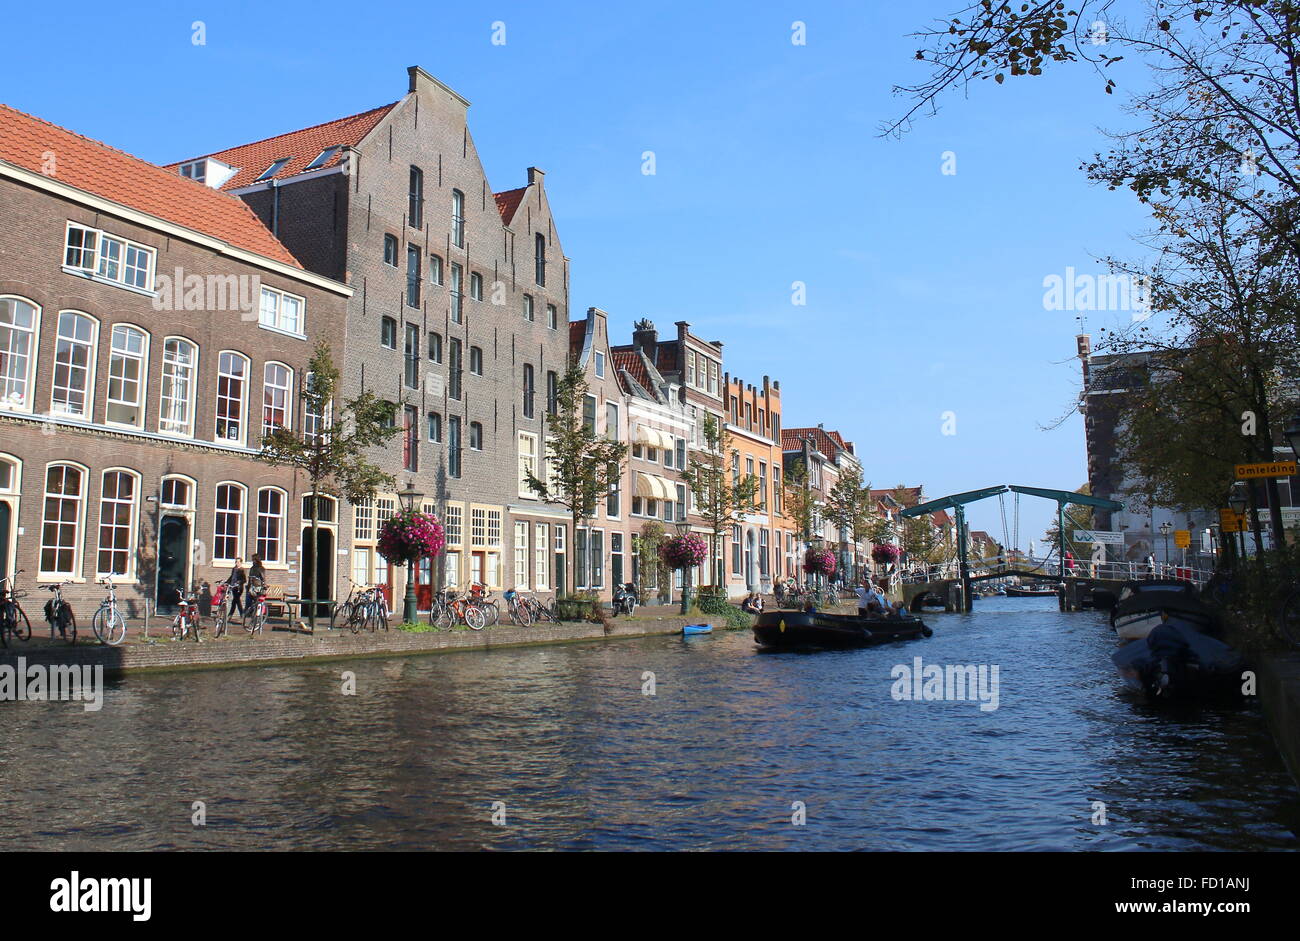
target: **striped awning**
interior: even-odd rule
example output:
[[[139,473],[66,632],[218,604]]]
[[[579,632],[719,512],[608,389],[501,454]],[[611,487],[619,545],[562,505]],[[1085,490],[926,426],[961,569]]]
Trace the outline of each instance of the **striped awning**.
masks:
[[[638,471],[636,475],[636,481],[635,496],[646,497],[662,500],[671,500],[676,498],[676,485],[672,481],[659,476]]]
[[[657,448],[670,450],[674,449],[674,441],[671,435],[659,429],[650,427],[639,423],[636,428],[636,442]]]

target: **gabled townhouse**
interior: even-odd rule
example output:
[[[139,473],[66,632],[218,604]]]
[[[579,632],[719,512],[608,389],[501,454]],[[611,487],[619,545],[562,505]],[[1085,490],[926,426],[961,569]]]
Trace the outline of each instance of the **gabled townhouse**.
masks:
[[[644,319],[636,323],[632,347],[614,347],[611,352],[625,398],[630,451],[623,476],[629,537],[644,535],[656,527],[671,537],[682,526],[707,537],[708,526],[697,516],[691,492],[680,476],[700,435],[699,406],[689,406],[686,391],[678,381],[659,371],[659,346],[652,322]],[[631,578],[643,591],[665,604],[684,586],[684,575],[679,570],[666,579],[660,579],[657,566],[643,567],[640,558],[634,553]],[[708,583],[708,560],[691,574],[693,587]]]
[[[845,440],[838,431],[828,431],[820,424],[815,427],[787,428],[782,433],[783,460],[787,478],[794,467],[807,467],[816,502],[813,515],[812,536],[823,538],[825,546],[836,553],[840,572],[848,579],[865,564],[865,554],[869,549],[865,539],[856,540],[848,528],[840,528],[825,517],[825,506],[841,474],[845,472],[861,472],[862,466],[852,443]],[[796,552],[800,563],[806,543]]]
[[[607,601],[611,598],[614,587],[632,579],[632,547],[629,512],[631,508],[623,473],[619,481],[611,487],[604,501],[597,504],[594,514],[574,535],[574,585],[576,589],[594,592]],[[607,312],[593,307],[588,309],[586,318],[568,323],[571,360],[582,368],[588,384],[582,419],[599,435],[615,441],[628,442],[629,436],[626,397],[610,347]]]
[[[406,94],[398,101],[358,114],[173,164],[175,172],[240,197],[310,270],[345,281],[354,291],[347,308],[342,366],[345,395],[371,390],[393,404],[400,440],[374,457],[398,481],[395,490],[340,513],[354,582],[386,584],[394,598],[405,592],[405,573],[391,570],[375,550],[378,527],[399,508],[398,492],[410,488],[422,494],[422,505],[442,518],[448,535],[445,554],[417,573],[419,608],[429,607],[435,587],[480,581],[495,589],[507,587],[527,559],[530,589],[563,589],[564,558],[571,535],[553,507],[541,506],[521,485],[523,465],[540,465],[547,417],[554,410],[555,387],[569,357],[568,312],[569,266],[555,228],[541,170],[528,168],[526,185],[496,193],[489,185],[467,124],[469,101],[418,67],[409,68]]]
[[[798,526],[783,513],[783,465],[780,384],[764,375],[761,386],[747,383],[727,373],[724,379],[727,408],[725,425],[733,450],[731,472],[733,479],[755,478],[758,509],[731,528],[727,552],[728,594],[734,598],[753,592],[771,593],[775,579],[798,573],[790,568]]]
[[[301,413],[299,391],[317,338],[339,345],[350,288],[305,268],[241,200],[20,111],[0,105],[0,578],[21,570],[20,586],[66,584],[65,596],[83,621],[104,593],[96,582],[107,576],[120,586],[119,599],[133,616],[175,605],[178,590],[226,578],[235,560],[261,556],[271,582],[294,594],[313,555],[332,578],[337,562],[332,541],[317,554],[302,536],[312,497],[294,472],[255,461],[263,434],[275,426],[299,427],[314,418]],[[321,497],[321,517],[336,520],[334,500]]]

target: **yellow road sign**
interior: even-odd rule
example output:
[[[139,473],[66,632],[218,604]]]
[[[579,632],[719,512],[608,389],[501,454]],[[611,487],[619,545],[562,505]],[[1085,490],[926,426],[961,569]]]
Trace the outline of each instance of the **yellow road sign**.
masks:
[[[1225,532],[1241,532],[1246,530],[1245,522],[1246,518],[1244,514],[1239,514],[1229,508],[1223,508],[1219,510],[1220,524],[1220,528]]]
[[[1174,538],[1175,546],[1179,548],[1189,548],[1191,544],[1191,532],[1188,530],[1174,530]]]
[[[1297,475],[1297,461],[1280,461],[1278,462],[1266,462],[1235,465],[1235,473],[1236,479],[1241,480],[1260,478],[1287,477]]]

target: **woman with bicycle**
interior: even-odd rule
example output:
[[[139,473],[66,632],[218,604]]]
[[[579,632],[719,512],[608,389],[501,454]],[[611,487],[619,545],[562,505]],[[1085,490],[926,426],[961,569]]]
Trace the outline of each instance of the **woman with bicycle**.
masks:
[[[243,595],[248,576],[242,564],[242,558],[237,558],[231,574],[226,581],[227,589],[230,600],[230,609],[232,616],[237,611],[242,619],[245,613],[245,608],[243,602]],[[255,558],[255,564],[260,568],[260,562]]]

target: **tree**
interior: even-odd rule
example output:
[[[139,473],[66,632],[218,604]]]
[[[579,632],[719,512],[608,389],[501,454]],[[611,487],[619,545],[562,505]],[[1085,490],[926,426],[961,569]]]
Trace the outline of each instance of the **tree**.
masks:
[[[839,530],[842,557],[849,557],[847,541],[851,539],[855,546],[869,530],[872,503],[868,484],[864,486],[862,470],[858,467],[847,466],[842,468],[836,482],[827,496],[824,515]],[[851,562],[856,566],[856,556]]]
[[[527,486],[545,502],[569,508],[575,547],[578,531],[583,523],[594,515],[597,503],[620,481],[628,449],[626,444],[597,436],[594,408],[586,414],[588,385],[584,371],[577,363],[571,363],[558,383],[556,393],[556,414],[550,421],[546,446],[547,479],[543,481],[529,467],[525,478]],[[576,552],[570,552],[571,585],[577,585]],[[590,572],[590,552],[587,565]]]
[[[1069,503],[1064,508],[1064,517],[1066,526],[1065,543],[1065,550],[1071,553],[1075,559],[1081,561],[1091,558],[1094,544],[1092,542],[1075,540],[1073,533],[1077,529],[1094,529],[1094,508],[1090,505]],[[1060,545],[1060,531],[1059,520],[1053,520],[1044,534],[1044,539],[1048,547],[1048,554],[1056,552]],[[1090,495],[1090,485],[1085,483],[1074,492]]]
[[[393,422],[393,405],[366,391],[346,402],[338,401],[339,374],[328,344],[321,340],[315,348],[299,392],[301,407],[297,430],[278,426],[264,437],[258,459],[273,466],[287,466],[305,474],[311,485],[311,530],[312,565],[307,567],[304,596],[316,601],[316,581],[320,494],[341,497],[353,505],[374,496],[380,486],[394,486],[394,478],[366,459],[368,450],[386,444],[398,431]],[[309,626],[314,631],[317,606],[310,605]]]
[[[642,604],[649,597],[643,593],[652,587],[662,590],[667,584],[670,573],[659,552],[660,547],[668,538],[662,523],[655,520],[648,520],[642,526],[640,532],[632,537],[633,550],[637,557],[641,584],[637,586],[643,591]]]
[[[811,538],[818,500],[818,494],[812,487],[805,460],[800,457],[792,460],[786,472],[783,494],[786,515],[794,520],[805,542]]]
[[[759,480],[752,474],[740,475],[738,469],[733,473],[728,465],[739,466],[739,451],[731,445],[731,437],[714,415],[705,415],[703,430],[705,447],[702,457],[695,451],[681,475],[695,499],[697,512],[708,524],[711,535],[710,545],[715,567],[715,586],[720,589],[724,584],[724,533],[747,514],[759,512]]]

